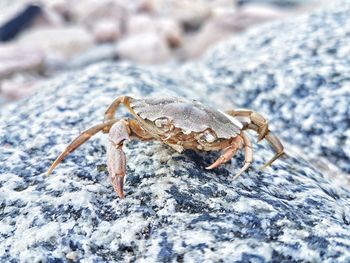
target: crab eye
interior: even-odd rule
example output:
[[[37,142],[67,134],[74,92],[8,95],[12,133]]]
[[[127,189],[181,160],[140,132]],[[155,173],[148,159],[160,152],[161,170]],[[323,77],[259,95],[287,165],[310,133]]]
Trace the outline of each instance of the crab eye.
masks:
[[[207,142],[210,143],[214,142],[217,138],[215,133],[209,130],[205,130],[207,131],[204,131],[202,136],[201,138]]]
[[[169,125],[169,120],[166,118],[160,118],[156,120],[154,121],[156,122],[154,122],[157,127],[160,128],[164,127],[165,126]]]

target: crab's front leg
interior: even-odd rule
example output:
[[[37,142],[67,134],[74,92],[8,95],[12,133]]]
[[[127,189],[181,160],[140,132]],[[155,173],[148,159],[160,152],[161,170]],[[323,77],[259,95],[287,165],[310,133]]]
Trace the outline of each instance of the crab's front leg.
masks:
[[[253,160],[253,150],[252,145],[247,135],[242,131],[241,130],[241,134],[233,139],[230,146],[226,148],[224,152],[213,164],[208,167],[205,168],[207,169],[211,169],[215,168],[224,163],[228,162],[242,146],[244,146],[245,154],[245,161],[244,165],[240,170],[233,178],[233,180],[237,178],[249,168]]]
[[[136,138],[142,140],[149,140],[154,139],[151,135],[141,128],[138,123],[134,120],[123,120],[123,119],[113,124],[109,131],[108,138],[109,140],[107,148],[107,164],[109,175],[111,179],[112,184],[115,190],[120,198],[124,198],[124,193],[123,188],[124,184],[124,180],[126,173],[126,158],[125,154],[123,150],[123,144],[125,140],[130,140],[130,137]]]
[[[115,190],[120,198],[124,198],[123,186],[124,184],[124,179],[126,172],[126,157],[124,152],[122,148],[124,141],[130,139],[130,129],[128,128],[128,124],[126,120],[121,120],[117,122],[110,128],[108,136],[109,140],[107,148],[107,165],[110,178],[111,178],[112,184]]]
[[[63,159],[87,141],[93,136],[100,131],[105,130],[109,131],[110,127],[117,121],[112,119],[113,120],[109,120],[104,123],[98,124],[90,128],[83,132],[67,146],[65,150],[60,154],[52,164],[49,169],[47,173],[50,174],[55,168],[58,164],[62,162]]]

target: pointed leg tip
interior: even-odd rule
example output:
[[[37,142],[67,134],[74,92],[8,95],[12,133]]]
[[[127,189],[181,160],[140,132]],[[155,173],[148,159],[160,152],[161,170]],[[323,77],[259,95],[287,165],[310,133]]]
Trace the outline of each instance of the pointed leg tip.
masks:
[[[117,175],[116,177],[112,178],[112,184],[114,188],[114,189],[119,197],[122,199],[124,199],[125,195],[123,190],[124,186],[124,176],[119,176]]]
[[[285,155],[285,152],[281,152],[281,153],[276,154],[272,159],[261,167],[259,169],[260,171],[263,170],[268,167],[272,165],[272,163],[273,163],[279,158],[284,155]]]
[[[262,171],[268,167],[270,165],[266,165],[266,164],[262,166],[259,168],[259,171]]]
[[[235,180],[243,174],[245,170],[243,172],[242,170],[238,172],[232,179],[233,180]]]
[[[47,170],[46,175],[47,176],[51,175],[54,168],[52,166]]]
[[[124,191],[121,189],[115,189],[115,191],[116,191],[118,196],[119,196],[120,199],[124,199],[125,197]]]
[[[236,174],[232,179],[232,180],[236,180],[240,175],[241,174]]]

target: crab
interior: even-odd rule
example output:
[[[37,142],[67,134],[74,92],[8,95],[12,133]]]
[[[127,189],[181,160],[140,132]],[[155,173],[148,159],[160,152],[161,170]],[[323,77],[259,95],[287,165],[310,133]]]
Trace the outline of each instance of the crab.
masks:
[[[284,148],[278,137],[271,133],[268,127],[268,121],[261,115],[254,111],[246,109],[229,110],[224,112],[213,108],[196,101],[178,97],[137,99],[130,96],[120,96],[114,100],[105,113],[104,121],[84,131],[68,145],[52,164],[48,171],[48,175],[68,155],[100,131],[108,134],[109,139],[107,147],[107,166],[112,185],[120,198],[124,198],[124,178],[126,174],[126,157],[122,147],[126,140],[137,139],[143,141],[158,140],[170,146],[176,151],[181,153],[186,149],[191,149],[203,151],[216,151],[223,150],[223,154],[213,163],[205,169],[213,169],[229,161],[239,149],[244,148],[245,154],[244,165],[232,179],[237,178],[249,168],[253,160],[253,150],[251,142],[244,130],[251,129],[258,133],[258,142],[265,138],[276,152],[272,159],[265,164],[262,168],[269,166],[277,159],[284,154]],[[115,114],[121,103],[128,109],[135,119],[124,118],[116,119]]]

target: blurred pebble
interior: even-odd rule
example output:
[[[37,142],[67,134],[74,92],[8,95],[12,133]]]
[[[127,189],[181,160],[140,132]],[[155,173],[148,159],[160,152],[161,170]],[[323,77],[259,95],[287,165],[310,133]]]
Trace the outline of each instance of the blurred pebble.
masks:
[[[4,80],[0,82],[0,85],[2,96],[5,100],[10,101],[17,100],[28,96],[34,92],[35,88],[40,81],[38,76],[27,74],[17,74],[12,77],[8,79]]]
[[[160,18],[158,21],[159,33],[164,35],[170,47],[177,47],[181,45],[183,40],[183,33],[179,23],[178,23],[174,20],[170,18]]]
[[[151,33],[144,33],[134,34],[123,39],[117,43],[116,50],[116,54],[119,58],[123,59],[130,60],[142,63],[159,63],[164,62],[170,58],[171,56],[170,50],[164,38],[158,34],[149,32]]]
[[[135,14],[137,15],[133,15],[127,20],[126,25],[126,30],[129,35],[145,32],[155,32],[157,29],[156,23],[155,21],[156,19],[149,16],[150,15],[142,14]]]
[[[51,28],[53,27],[42,28],[38,28],[34,30],[31,30],[22,35],[18,41],[21,44],[26,45],[30,45],[36,47],[44,52],[49,55],[53,54],[56,56],[60,56],[64,59],[69,58],[81,52],[85,51],[93,46],[93,36],[87,30],[82,27],[78,26],[66,26],[68,27]]]
[[[31,71],[37,71],[42,67],[44,59],[44,53],[39,49],[35,47],[22,46],[15,44],[9,44],[5,45],[0,45],[0,79],[6,77],[10,76],[16,72]]]
[[[158,34],[166,39],[167,42],[170,47],[176,47],[180,45],[182,41],[182,30],[179,24],[174,20],[170,18],[158,18],[152,17],[148,15],[142,14],[134,15],[129,18],[127,22],[126,30],[128,35],[130,35],[149,32],[150,33]]]
[[[120,20],[124,20],[129,14],[128,10],[125,5],[124,1],[110,0],[101,0],[97,1],[93,0],[85,0],[83,5],[78,1],[65,1],[69,4],[70,15],[72,20],[87,26],[91,26],[97,21],[101,19],[112,19],[116,21]]]
[[[176,0],[178,1],[173,0],[168,2],[167,6],[163,6],[163,13],[165,17],[170,17],[180,22],[183,26],[186,31],[190,31],[197,30],[202,24],[205,20],[209,18],[211,14],[211,10],[208,5],[208,1],[202,0],[195,1],[183,0]]]
[[[97,62],[111,60],[115,58],[116,50],[115,44],[113,43],[106,43],[104,44],[95,46],[95,47],[75,56],[68,62],[66,67],[69,68],[80,68]]]
[[[95,42],[100,43],[111,42],[115,41],[120,38],[121,34],[121,29],[120,24],[118,21],[110,19],[103,19],[98,21],[93,25],[93,29],[92,29]]]

